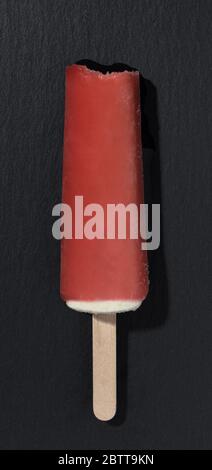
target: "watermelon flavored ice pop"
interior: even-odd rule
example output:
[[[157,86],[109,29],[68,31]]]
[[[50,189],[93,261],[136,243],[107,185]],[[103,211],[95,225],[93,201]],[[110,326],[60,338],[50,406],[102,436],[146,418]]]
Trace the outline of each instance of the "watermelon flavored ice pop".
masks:
[[[84,205],[97,203],[104,211],[108,211],[108,205],[121,204],[126,207],[130,204],[144,204],[144,196],[141,139],[141,129],[139,75],[138,71],[114,71],[107,73],[97,70],[92,70],[85,65],[77,64],[66,67],[64,145],[62,202],[73,208],[76,196],[82,196]],[[104,233],[98,238],[87,238],[79,233],[77,237],[61,240],[61,296],[69,308],[92,314],[93,334],[93,413],[101,420],[110,420],[116,414],[116,314],[136,310],[142,303],[148,292],[148,267],[146,251],[141,249],[141,237],[133,238],[117,238],[108,237],[104,226]],[[81,215],[75,214],[75,225]]]

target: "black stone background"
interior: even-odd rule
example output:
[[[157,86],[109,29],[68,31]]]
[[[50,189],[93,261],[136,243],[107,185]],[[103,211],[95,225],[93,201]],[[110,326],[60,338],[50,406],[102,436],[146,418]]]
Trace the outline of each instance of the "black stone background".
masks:
[[[212,2],[208,0],[73,0],[16,0],[0,0],[1,53],[0,116],[0,203],[1,207],[0,320],[0,449],[210,449],[212,442],[212,385],[211,238],[211,173],[212,167],[211,98]],[[152,154],[151,168],[152,202],[162,202],[162,243],[159,251],[151,254],[151,292],[141,311],[121,316],[118,322],[119,384],[118,416],[110,423],[97,422],[92,413],[91,350],[91,317],[70,311],[59,298],[59,244],[51,235],[53,205],[61,201],[61,176],[64,104],[64,66],[82,59],[89,59],[103,64],[124,63],[141,71],[144,78],[142,87],[143,136],[144,150],[145,161]]]

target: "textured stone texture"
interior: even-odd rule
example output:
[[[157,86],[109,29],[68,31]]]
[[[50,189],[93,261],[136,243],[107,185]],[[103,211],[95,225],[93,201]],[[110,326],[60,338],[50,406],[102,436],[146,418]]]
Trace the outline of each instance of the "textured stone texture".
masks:
[[[0,316],[0,449],[39,449],[43,448],[108,449],[158,448],[163,449],[210,449],[212,444],[211,373],[211,331],[212,327],[210,279],[211,263],[211,145],[211,61],[212,40],[211,29],[212,1],[140,0],[78,0],[73,1],[55,0],[1,0],[0,4],[1,42],[0,128],[1,150],[0,166],[1,210],[1,254],[0,277],[1,293]],[[123,62],[140,70],[143,75],[143,144],[156,148],[152,160],[152,200],[162,203],[163,242],[160,250],[151,256],[151,294],[140,311],[119,319],[119,393],[119,414],[112,424],[100,424],[91,414],[91,320],[89,316],[69,311],[59,297],[59,245],[51,236],[52,206],[60,201],[64,102],[64,65],[82,59],[90,59],[104,64]]]

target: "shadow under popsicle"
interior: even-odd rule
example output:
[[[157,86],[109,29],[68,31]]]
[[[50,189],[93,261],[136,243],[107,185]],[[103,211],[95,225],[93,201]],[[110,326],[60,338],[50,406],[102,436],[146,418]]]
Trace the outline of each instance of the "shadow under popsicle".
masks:
[[[118,391],[117,408],[117,414],[109,425],[116,426],[120,425],[126,420],[128,405],[127,389],[128,379],[128,348],[130,332],[134,330],[138,331],[160,328],[165,322],[168,315],[168,289],[165,260],[163,245],[163,224],[162,216],[163,212],[162,203],[160,175],[160,157],[159,134],[159,128],[157,108],[157,94],[155,86],[148,80],[140,76],[141,98],[142,140],[144,172],[145,203],[159,203],[161,207],[161,234],[160,247],[155,251],[148,251],[149,269],[150,284],[147,298],[137,311],[127,314],[122,314],[118,315],[117,328],[117,349],[118,353],[117,368],[118,375],[117,380]]]

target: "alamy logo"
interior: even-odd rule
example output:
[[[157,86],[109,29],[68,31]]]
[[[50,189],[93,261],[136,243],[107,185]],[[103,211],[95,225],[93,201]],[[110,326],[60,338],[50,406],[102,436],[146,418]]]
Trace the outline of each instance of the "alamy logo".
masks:
[[[53,237],[58,240],[64,239],[85,239],[91,240],[98,239],[135,239],[141,239],[141,249],[146,250],[155,250],[159,247],[160,241],[160,204],[154,204],[150,205],[142,204],[138,206],[134,203],[130,203],[126,206],[121,203],[107,204],[103,206],[98,203],[91,203],[84,206],[84,200],[82,194],[74,197],[74,208],[68,205],[63,203],[55,205],[52,211],[52,215],[59,218],[53,223],[52,230]]]

